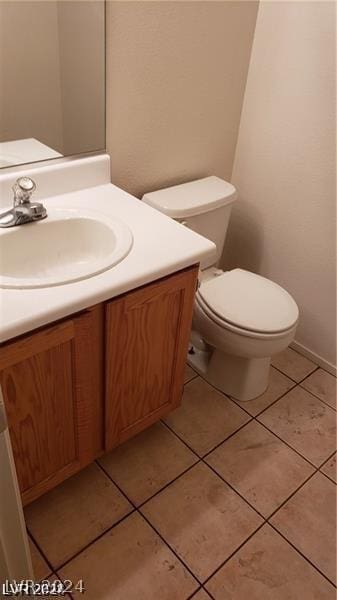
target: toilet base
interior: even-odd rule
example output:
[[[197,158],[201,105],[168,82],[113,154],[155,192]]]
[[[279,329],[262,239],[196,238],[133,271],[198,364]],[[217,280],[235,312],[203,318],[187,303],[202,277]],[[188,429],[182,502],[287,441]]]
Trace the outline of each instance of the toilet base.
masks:
[[[188,362],[205,380],[224,393],[240,401],[247,401],[252,400],[264,393],[268,386],[270,363],[270,357],[266,358],[247,358],[226,354],[216,349],[210,352],[194,349],[194,354],[188,354]]]

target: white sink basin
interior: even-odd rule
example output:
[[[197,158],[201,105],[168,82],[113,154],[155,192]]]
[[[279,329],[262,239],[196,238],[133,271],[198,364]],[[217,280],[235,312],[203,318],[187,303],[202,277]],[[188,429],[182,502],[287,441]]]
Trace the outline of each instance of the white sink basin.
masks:
[[[0,288],[39,288],[60,285],[88,278],[109,269],[124,259],[130,251],[133,243],[133,236],[128,226],[120,221],[94,211],[74,209],[48,209],[48,217],[41,221],[0,230]]]

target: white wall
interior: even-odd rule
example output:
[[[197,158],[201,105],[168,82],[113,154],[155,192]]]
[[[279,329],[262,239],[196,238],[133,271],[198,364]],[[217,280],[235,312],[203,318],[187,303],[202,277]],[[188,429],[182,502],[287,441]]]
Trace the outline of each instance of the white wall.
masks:
[[[336,300],[335,111],[335,34],[334,2],[264,2],[260,3],[244,101],[232,178],[239,191],[240,199],[233,213],[225,250],[226,267],[239,265],[264,275],[284,286],[295,297],[300,309],[300,323],[296,337],[299,343],[330,363],[336,365]]]

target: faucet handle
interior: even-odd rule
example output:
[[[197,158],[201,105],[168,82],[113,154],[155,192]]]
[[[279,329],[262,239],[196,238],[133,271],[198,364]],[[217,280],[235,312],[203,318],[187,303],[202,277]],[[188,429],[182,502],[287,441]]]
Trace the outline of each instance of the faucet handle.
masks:
[[[36,188],[36,184],[31,178],[27,177],[19,177],[13,186],[14,196],[14,203],[17,204],[29,202],[32,195]]]

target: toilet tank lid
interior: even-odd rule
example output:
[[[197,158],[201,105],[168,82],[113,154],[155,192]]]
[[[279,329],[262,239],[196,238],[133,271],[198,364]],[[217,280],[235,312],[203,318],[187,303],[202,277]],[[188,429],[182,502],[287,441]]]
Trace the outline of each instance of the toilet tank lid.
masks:
[[[215,176],[210,176],[205,178],[166,188],[143,195],[142,200],[154,208],[174,219],[180,219],[201,214],[233,202],[236,196],[236,189],[232,184]]]

